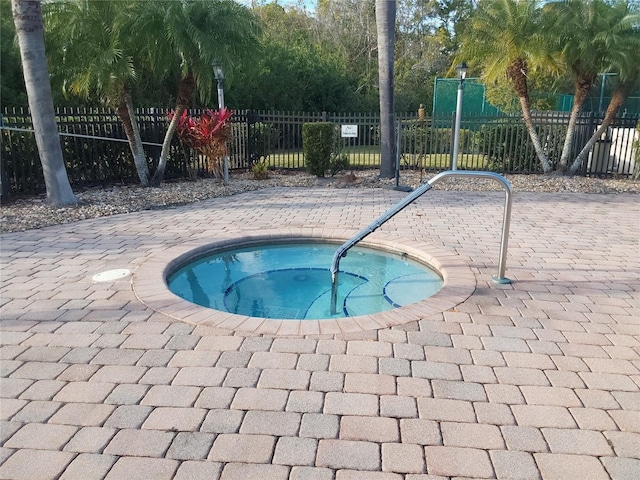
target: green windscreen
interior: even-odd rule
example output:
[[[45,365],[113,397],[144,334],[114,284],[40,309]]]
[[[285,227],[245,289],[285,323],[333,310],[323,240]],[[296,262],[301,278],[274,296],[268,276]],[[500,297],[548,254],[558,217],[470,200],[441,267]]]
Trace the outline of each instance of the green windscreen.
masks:
[[[485,91],[485,86],[475,78],[467,78],[463,84],[463,113],[474,114],[495,115],[501,112],[486,100]],[[436,78],[434,85],[433,115],[454,113],[456,110],[459,81],[457,78]]]

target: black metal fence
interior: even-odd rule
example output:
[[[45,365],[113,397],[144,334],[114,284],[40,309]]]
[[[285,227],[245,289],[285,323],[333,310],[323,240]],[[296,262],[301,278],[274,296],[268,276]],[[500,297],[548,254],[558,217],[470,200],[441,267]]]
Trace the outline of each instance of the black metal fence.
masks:
[[[269,168],[304,169],[302,149],[302,125],[307,122],[326,121],[336,123],[337,137],[335,152],[348,156],[352,168],[378,168],[380,163],[379,130],[379,116],[375,114],[294,113],[284,112],[237,111],[232,118],[232,139],[229,146],[231,170],[249,169],[254,162],[263,160]],[[113,111],[105,109],[60,108],[56,112],[63,153],[70,181],[74,187],[93,185],[136,182],[137,178],[128,144],[121,124]],[[535,173],[541,170],[527,132],[519,116],[465,116],[461,119],[460,146],[457,164],[460,169],[488,170],[506,173]],[[2,113],[2,131],[0,147],[3,197],[44,192],[44,182],[28,110],[6,108]],[[435,171],[450,169],[454,119],[451,115],[437,116],[420,120],[414,114],[398,115],[398,143],[401,168]],[[636,124],[640,115],[619,117],[609,130],[607,136],[598,142],[579,172],[584,175],[631,175],[634,167],[632,150]],[[168,123],[168,109],[138,109],[136,114],[151,171],[160,157],[161,145]],[[552,162],[556,162],[562,149],[568,118],[567,112],[543,112],[535,114],[535,124],[546,152]],[[165,176],[167,180],[188,178],[194,171],[204,172],[204,159],[194,155],[174,137]],[[598,114],[588,113],[579,118],[574,141],[573,159],[602,121]],[[351,136],[345,137],[340,134],[342,125],[351,125]],[[197,116],[200,111],[189,111]]]
[[[529,135],[521,117],[465,115],[461,120],[459,152],[457,162],[458,168],[470,170],[486,170],[504,173],[540,173],[542,169]],[[421,168],[432,171],[450,168],[453,139],[453,118],[433,117],[422,121],[414,119],[401,122],[400,152],[402,165],[409,168]],[[633,153],[635,128],[640,118],[638,114],[618,117],[608,130],[605,136],[598,141],[579,170],[580,175],[631,175],[634,170],[634,158]],[[535,112],[534,123],[544,151],[552,165],[556,168],[562,151],[570,113],[562,112]],[[602,122],[602,115],[588,113],[579,117],[576,125],[570,158],[572,162]]]

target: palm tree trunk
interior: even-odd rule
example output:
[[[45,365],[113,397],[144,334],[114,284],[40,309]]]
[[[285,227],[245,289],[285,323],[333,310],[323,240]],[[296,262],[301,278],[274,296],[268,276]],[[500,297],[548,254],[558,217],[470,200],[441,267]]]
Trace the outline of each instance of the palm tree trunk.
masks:
[[[539,136],[534,126],[529,105],[528,99],[524,99],[520,97],[523,119],[538,158],[542,167],[544,174],[549,174],[553,169],[542,146]]]
[[[143,187],[149,186],[149,170],[137,123],[135,119],[135,115],[130,95],[126,90],[122,96],[122,100],[116,108],[116,112],[123,125],[125,133],[129,142],[130,149],[133,155],[134,163],[140,182]]]
[[[63,158],[54,109],[50,83],[45,53],[41,4],[40,0],[12,0],[12,12],[18,39],[28,100],[40,159],[42,166],[45,182],[47,203],[53,206],[72,205],[78,202],[71,188]]]
[[[601,125],[589,139],[587,143],[576,157],[569,170],[569,175],[574,175],[578,170],[595,144],[607,130],[615,118],[620,108],[624,104],[632,89],[632,82],[627,83],[619,83],[614,91]]]
[[[196,85],[195,78],[190,72],[186,77],[181,80],[178,91],[177,103],[173,117],[169,125],[163,141],[162,149],[157,167],[151,180],[151,185],[158,185],[162,183],[168,160],[172,139],[177,127],[178,123],[190,100]]]
[[[177,128],[178,123],[183,113],[186,109],[184,105],[177,105],[173,117],[170,122],[163,141],[161,153],[157,167],[151,180],[152,185],[157,186],[161,184],[163,180],[173,136]]]
[[[531,111],[530,101],[528,93],[527,77],[525,73],[527,70],[526,62],[522,59],[518,59],[511,64],[507,70],[507,75],[511,80],[518,95],[521,106],[523,119],[529,135],[533,144],[535,151],[544,173],[547,174],[552,171],[552,167],[545,153],[541,142],[537,132],[534,126]]]
[[[562,172],[566,172],[575,134],[575,128],[580,110],[587,96],[593,82],[581,77],[575,80],[575,86],[574,103],[571,112],[564,143],[559,164],[559,168]]]
[[[380,123],[380,141],[381,145],[380,176],[384,178],[393,178],[395,171],[395,138],[394,91],[394,60],[396,4],[396,0],[376,0],[375,7],[378,49],[379,81]]]

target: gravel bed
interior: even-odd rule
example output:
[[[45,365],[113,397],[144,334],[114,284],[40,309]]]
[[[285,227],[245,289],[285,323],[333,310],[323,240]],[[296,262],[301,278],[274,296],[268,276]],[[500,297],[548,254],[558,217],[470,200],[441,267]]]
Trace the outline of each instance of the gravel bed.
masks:
[[[355,171],[355,176],[345,175],[320,179],[303,172],[278,171],[269,173],[269,179],[256,181],[250,173],[231,173],[229,185],[224,185],[217,179],[203,179],[193,182],[166,182],[158,188],[143,188],[137,185],[120,185],[101,188],[91,188],[75,192],[79,201],[76,207],[52,208],[46,205],[43,196],[16,199],[0,206],[0,233],[15,232],[106,216],[143,210],[163,208],[196,202],[215,197],[228,196],[250,191],[272,187],[341,188],[389,188],[395,185],[395,179],[380,179],[375,171]],[[506,175],[515,192],[565,192],[603,194],[640,193],[640,182],[622,178],[617,179],[532,175]],[[433,187],[437,189],[464,191],[485,191],[502,190],[498,183],[487,179],[448,179]],[[432,173],[421,176],[419,172],[402,172],[399,184],[413,188],[432,177]]]

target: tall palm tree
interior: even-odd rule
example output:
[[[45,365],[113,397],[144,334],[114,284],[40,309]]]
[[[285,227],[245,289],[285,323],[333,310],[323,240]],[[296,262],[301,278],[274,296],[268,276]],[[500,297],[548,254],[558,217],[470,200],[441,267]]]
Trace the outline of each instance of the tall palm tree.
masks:
[[[640,5],[632,2],[622,2],[628,9],[628,15],[618,24],[623,29],[617,34],[626,37],[626,41],[617,43],[617,48],[609,53],[608,57],[609,63],[606,69],[616,73],[618,82],[615,88],[601,124],[574,160],[569,169],[569,174],[575,174],[581,166],[597,140],[601,138],[613,121],[624,103],[632,91],[640,85]]]
[[[396,5],[396,0],[376,0],[375,8],[378,50],[380,113],[380,139],[381,147],[380,176],[385,179],[394,177],[395,153],[395,147],[394,82],[394,61]]]
[[[537,0],[481,0],[469,26],[465,31],[458,60],[467,60],[473,67],[481,69],[483,78],[488,82],[493,82],[506,76],[514,88],[519,100],[523,119],[544,173],[550,173],[552,168],[533,123],[528,84],[528,76],[532,71],[543,68],[553,70],[556,64],[549,41],[540,27],[541,1]]]
[[[95,93],[105,105],[115,110],[121,122],[131,150],[135,167],[142,186],[149,186],[149,167],[143,147],[134,111],[131,93],[131,89],[137,78],[136,62],[133,55],[138,49],[141,32],[132,32],[123,22],[122,13],[131,8],[131,2],[125,1],[81,0],[66,0],[48,4],[45,17],[50,45],[50,54],[57,69],[53,74],[63,78],[63,87],[66,92],[81,96],[86,98]]]
[[[175,111],[165,136],[159,162],[152,179],[151,184],[158,184],[162,182],[170,150],[170,146],[178,121],[189,104],[195,91],[199,93],[201,100],[206,103],[211,98],[214,84],[213,63],[219,61],[229,70],[239,63],[251,58],[258,51],[260,29],[257,17],[247,8],[231,0],[172,0],[161,2],[136,2],[135,6],[127,12],[130,22],[130,28],[135,31],[157,32],[162,34],[147,36],[148,43],[142,48],[148,53],[147,60],[159,78],[177,75],[178,82]]]
[[[11,0],[12,12],[19,45],[26,88],[39,155],[42,165],[44,175],[47,203],[53,206],[76,204],[77,200],[71,188],[63,159],[61,146],[55,116],[46,58],[43,30],[43,21],[40,0]]]
[[[635,22],[630,11],[630,2],[626,0],[616,0],[609,2],[602,0],[563,0],[551,3],[545,7],[545,15],[553,20],[548,23],[554,31],[562,48],[561,53],[563,62],[573,78],[574,88],[574,100],[560,161],[560,169],[566,171],[570,159],[577,119],[583,103],[597,79],[598,74],[604,71],[621,56],[632,54],[631,49],[637,49],[637,41],[633,43],[633,38],[637,38],[637,16]]]
[[[636,68],[635,76],[631,77],[621,77],[615,88],[611,99],[608,105],[602,122],[576,157],[569,169],[569,174],[574,175],[581,167],[596,142],[606,133],[619,111],[631,92],[640,84],[640,68]],[[635,66],[640,67],[640,45],[637,45],[635,51]]]

